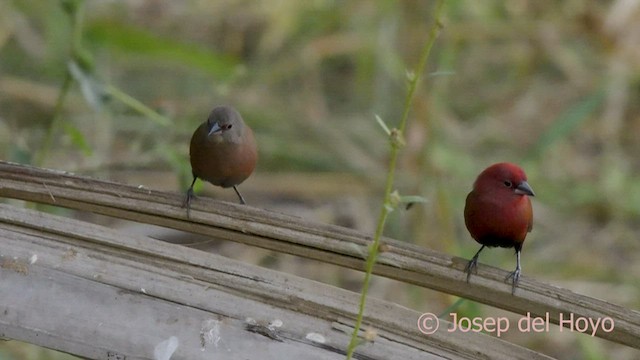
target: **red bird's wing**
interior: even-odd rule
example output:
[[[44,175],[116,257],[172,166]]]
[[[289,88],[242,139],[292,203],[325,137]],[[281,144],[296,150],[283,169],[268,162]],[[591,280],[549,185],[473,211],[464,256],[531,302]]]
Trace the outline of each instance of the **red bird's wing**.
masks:
[[[533,214],[531,202],[529,198],[527,196],[527,198],[529,205],[530,210],[529,213],[531,214],[528,226],[527,231],[530,232],[532,231],[533,223]]]
[[[465,225],[474,239],[481,244],[489,246],[511,247],[524,241],[527,233],[532,230],[532,208],[530,199],[526,196],[508,194],[507,198],[494,194],[481,194],[474,189],[467,197],[464,213]]]

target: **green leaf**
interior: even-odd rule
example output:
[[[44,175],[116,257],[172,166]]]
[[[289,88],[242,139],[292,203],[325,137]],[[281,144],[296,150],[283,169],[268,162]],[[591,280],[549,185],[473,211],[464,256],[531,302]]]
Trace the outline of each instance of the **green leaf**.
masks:
[[[133,110],[143,115],[149,119],[162,126],[168,126],[172,124],[172,120],[165,116],[160,114],[147,106],[138,100],[127,94],[116,87],[111,85],[106,85],[103,90],[114,99],[119,101],[127,106]]]
[[[451,76],[456,74],[456,72],[454,71],[437,71],[428,74],[429,77],[448,76]]]
[[[401,196],[400,199],[400,203],[412,203],[410,204],[419,203],[425,203],[429,201],[425,198],[421,196],[413,195],[408,195],[406,196]]]
[[[14,162],[26,164],[32,164],[33,158],[34,158],[33,154],[26,149],[15,144],[11,144],[9,148],[8,154],[8,160]]]
[[[184,65],[201,69],[221,79],[229,78],[234,74],[239,61],[232,57],[217,53],[204,46],[189,44],[159,36],[144,29],[135,27],[124,23],[110,22],[96,22],[86,28],[86,37],[93,43],[101,43],[116,51],[120,51],[127,54],[145,55],[160,60],[174,61]]]
[[[105,97],[105,93],[103,88],[95,78],[91,74],[87,72],[75,61],[70,61],[68,64],[68,69],[70,74],[80,87],[81,92],[84,98],[90,106],[96,110],[99,110],[103,104]]]
[[[597,110],[604,100],[605,90],[601,88],[583,100],[570,107],[558,117],[541,137],[530,153],[530,157],[538,157],[555,142],[564,138],[574,131],[592,115]]]
[[[387,135],[390,135],[391,133],[390,129],[388,127],[384,121],[376,114],[375,113],[375,117],[378,124],[380,125]]]
[[[87,156],[91,156],[92,152],[91,148],[88,144],[85,137],[80,130],[71,123],[65,120],[64,125],[64,129],[65,133],[69,136],[73,144],[81,151],[83,155]]]

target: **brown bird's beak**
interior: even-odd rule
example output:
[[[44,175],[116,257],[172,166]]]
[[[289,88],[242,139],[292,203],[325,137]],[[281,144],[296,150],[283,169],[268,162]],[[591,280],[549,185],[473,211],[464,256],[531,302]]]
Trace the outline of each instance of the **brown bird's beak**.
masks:
[[[219,126],[218,122],[214,122],[212,126],[207,135],[208,136],[212,135],[212,134],[220,132],[223,129]]]
[[[527,182],[528,181],[523,181],[516,187],[515,192],[516,194],[532,196],[535,196],[535,193]]]

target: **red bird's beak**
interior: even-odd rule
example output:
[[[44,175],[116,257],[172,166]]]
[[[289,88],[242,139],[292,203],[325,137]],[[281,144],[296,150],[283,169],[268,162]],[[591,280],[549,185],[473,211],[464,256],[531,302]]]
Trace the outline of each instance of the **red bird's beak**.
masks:
[[[535,196],[535,193],[527,182],[528,181],[523,181],[516,187],[515,192],[517,194],[522,195]]]

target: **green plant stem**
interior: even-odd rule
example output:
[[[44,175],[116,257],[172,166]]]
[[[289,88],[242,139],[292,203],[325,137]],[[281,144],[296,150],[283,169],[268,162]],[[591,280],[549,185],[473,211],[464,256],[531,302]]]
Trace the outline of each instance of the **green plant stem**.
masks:
[[[59,126],[63,108],[67,97],[73,83],[73,77],[67,68],[65,72],[65,77],[57,99],[51,121],[48,128],[43,142],[34,159],[34,165],[41,167],[43,164],[46,157],[49,153],[54,136]],[[71,52],[73,58],[78,52],[81,45],[82,33],[81,22],[82,24],[82,14],[80,6],[74,6],[70,14],[72,27]]]
[[[406,125],[407,120],[414,94],[417,88],[417,84],[423,75],[426,63],[432,48],[437,38],[437,36],[442,26],[440,19],[445,0],[439,0],[436,5],[435,18],[434,23],[430,30],[427,42],[423,49],[417,66],[415,75],[410,80],[408,93],[405,99],[404,110],[399,129],[401,133],[403,133]]]
[[[439,315],[438,314],[438,318],[442,319],[443,318],[453,311],[458,310],[456,309],[465,302],[468,300],[464,298],[460,298],[448,307]]]
[[[50,150],[54,135],[59,126],[57,125],[60,121],[62,110],[73,81],[71,74],[67,71],[60,91],[56,102],[51,122],[50,123],[44,140],[34,160],[34,165],[40,167],[43,165],[45,157],[47,156]]]
[[[356,348],[359,344],[359,340],[358,335],[362,324],[367,295],[371,277],[379,252],[380,239],[383,233],[388,215],[393,209],[393,205],[391,201],[391,195],[393,188],[397,159],[399,151],[403,144],[402,135],[406,125],[408,115],[419,80],[423,74],[426,63],[433,45],[441,28],[440,18],[445,0],[439,0],[436,6],[435,17],[435,21],[430,31],[427,42],[421,53],[415,74],[410,77],[409,88],[405,101],[403,115],[398,130],[392,130],[389,136],[391,148],[388,174],[387,174],[383,204],[379,215],[373,242],[369,249],[365,267],[365,273],[359,306],[359,310],[350,342],[347,351],[347,360],[351,359]]]
[[[75,10],[72,15],[72,50],[76,51],[82,48],[82,42],[83,30],[82,26],[84,15],[82,3],[75,8]]]

